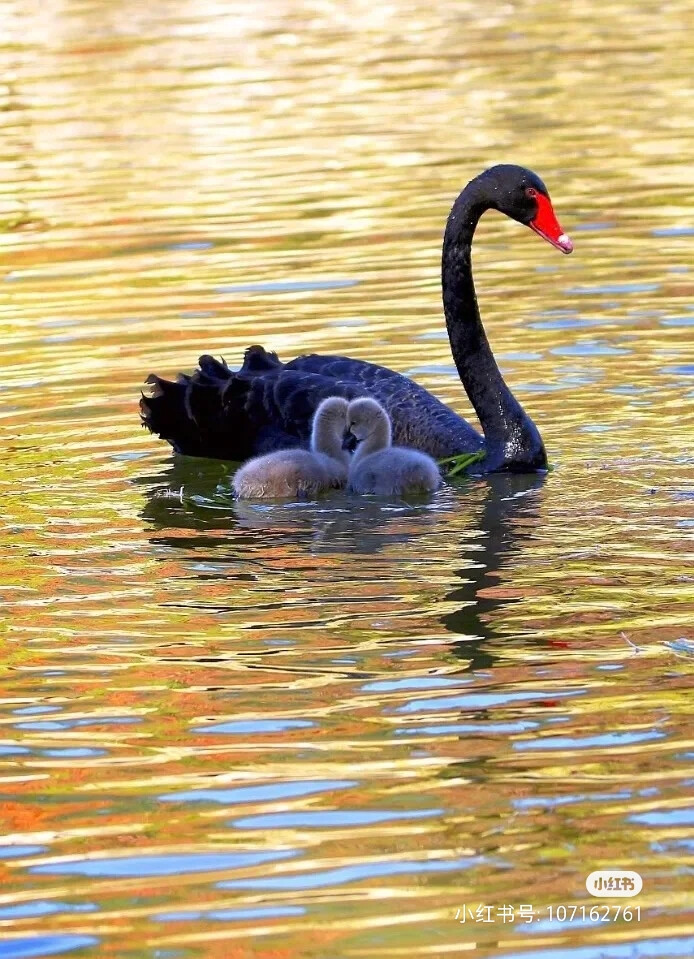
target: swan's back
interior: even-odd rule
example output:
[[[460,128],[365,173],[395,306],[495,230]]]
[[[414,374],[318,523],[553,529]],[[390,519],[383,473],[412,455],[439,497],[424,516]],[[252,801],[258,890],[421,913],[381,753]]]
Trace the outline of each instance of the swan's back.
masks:
[[[414,493],[426,494],[437,490],[441,484],[441,476],[438,466],[432,458],[416,450],[399,447],[388,447],[363,457],[352,464],[349,474],[349,485],[351,490],[357,493],[393,496]]]
[[[143,425],[169,442],[178,453],[241,461],[255,455],[291,447],[308,447],[312,417],[322,399],[338,394],[349,400],[359,396],[373,396],[385,407],[391,417],[395,441],[421,449],[438,458],[481,449],[482,439],[461,417],[407,377],[377,365],[345,357],[305,355],[285,364],[258,345],[247,349],[242,367],[236,371],[209,356],[200,356],[199,367],[191,376],[181,374],[174,383],[153,375],[149,377],[150,395],[142,397],[140,404]]]

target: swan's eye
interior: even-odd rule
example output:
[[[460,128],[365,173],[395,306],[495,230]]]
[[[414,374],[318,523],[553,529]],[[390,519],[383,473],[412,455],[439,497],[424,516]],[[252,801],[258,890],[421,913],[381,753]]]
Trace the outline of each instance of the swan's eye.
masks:
[[[526,196],[530,197],[531,198],[536,198],[538,194],[537,195],[537,190],[531,187],[527,187],[525,191]]]

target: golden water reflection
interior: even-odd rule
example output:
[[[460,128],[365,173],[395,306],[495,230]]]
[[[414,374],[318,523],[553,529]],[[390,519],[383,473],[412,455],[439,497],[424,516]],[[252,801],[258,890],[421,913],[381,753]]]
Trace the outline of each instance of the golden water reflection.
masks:
[[[4,681],[0,703],[0,930],[18,955],[179,956],[562,956],[688,956],[694,952],[688,905],[691,851],[692,471],[691,83],[688,3],[508,3],[334,2],[112,4],[60,0],[38,8],[9,4],[0,10],[2,403]],[[175,459],[137,424],[136,403],[145,373],[189,369],[203,350],[237,360],[246,344],[260,341],[286,357],[314,348],[365,357],[404,370],[466,413],[443,330],[439,288],[440,238],[450,203],[467,178],[503,159],[531,165],[545,179],[577,252],[566,260],[500,216],[485,216],[476,241],[475,270],[483,316],[503,371],[541,429],[555,470],[545,477],[499,477],[450,485],[428,502],[386,504],[336,497],[319,505],[238,506],[228,500],[226,464]],[[548,905],[593,906],[583,884],[589,871],[634,868],[644,877],[640,922],[550,923]],[[459,922],[458,909],[533,903],[538,921]]]

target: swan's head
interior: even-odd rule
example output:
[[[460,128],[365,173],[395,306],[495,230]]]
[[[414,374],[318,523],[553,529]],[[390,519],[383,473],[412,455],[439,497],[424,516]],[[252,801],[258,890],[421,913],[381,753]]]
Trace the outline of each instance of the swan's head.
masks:
[[[564,253],[569,254],[573,249],[573,243],[560,225],[554,212],[548,191],[542,180],[532,171],[521,166],[502,164],[493,167],[484,172],[478,179],[484,183],[485,189],[488,193],[491,206],[518,222],[528,226],[552,245]]]
[[[347,400],[340,396],[332,396],[323,400],[316,409],[314,416],[314,420],[320,420],[325,423],[337,424],[342,432],[346,422],[348,408],[349,404]]]
[[[376,400],[366,397],[362,397],[352,401],[348,406],[347,415],[347,424],[343,441],[343,448],[354,452],[359,445],[368,439],[375,449],[391,446],[391,426],[389,416],[383,407]]]
[[[345,430],[347,419],[348,401],[341,396],[332,396],[323,400],[316,409],[313,417],[311,442],[312,448],[320,449],[332,441],[337,440],[339,445]]]
[[[347,421],[348,400],[340,396],[332,396],[323,400],[316,409],[312,422],[310,442],[311,452],[323,454],[342,463],[346,468],[349,462],[349,454],[343,451],[342,443]]]

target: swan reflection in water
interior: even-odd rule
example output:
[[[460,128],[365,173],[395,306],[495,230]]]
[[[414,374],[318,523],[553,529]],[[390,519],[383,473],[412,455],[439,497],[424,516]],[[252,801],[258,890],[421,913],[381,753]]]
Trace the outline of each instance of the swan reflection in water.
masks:
[[[359,496],[340,491],[318,501],[301,503],[235,502],[230,495],[229,465],[216,460],[176,459],[164,475],[141,478],[140,483],[149,487],[142,517],[153,527],[152,545],[188,552],[193,560],[212,556],[221,575],[227,563],[237,571],[242,563],[250,573],[267,574],[269,556],[277,557],[297,546],[316,557],[327,554],[372,556],[392,550],[394,576],[399,579],[411,560],[460,565],[455,574],[458,582],[440,598],[456,607],[439,619],[447,631],[461,638],[452,647],[472,671],[493,665],[486,643],[495,635],[493,612],[515,600],[479,595],[484,588],[496,584],[503,566],[514,565],[537,526],[546,474],[496,474],[480,480],[467,479],[448,484],[434,496],[398,501]],[[421,574],[411,571],[414,580]]]

